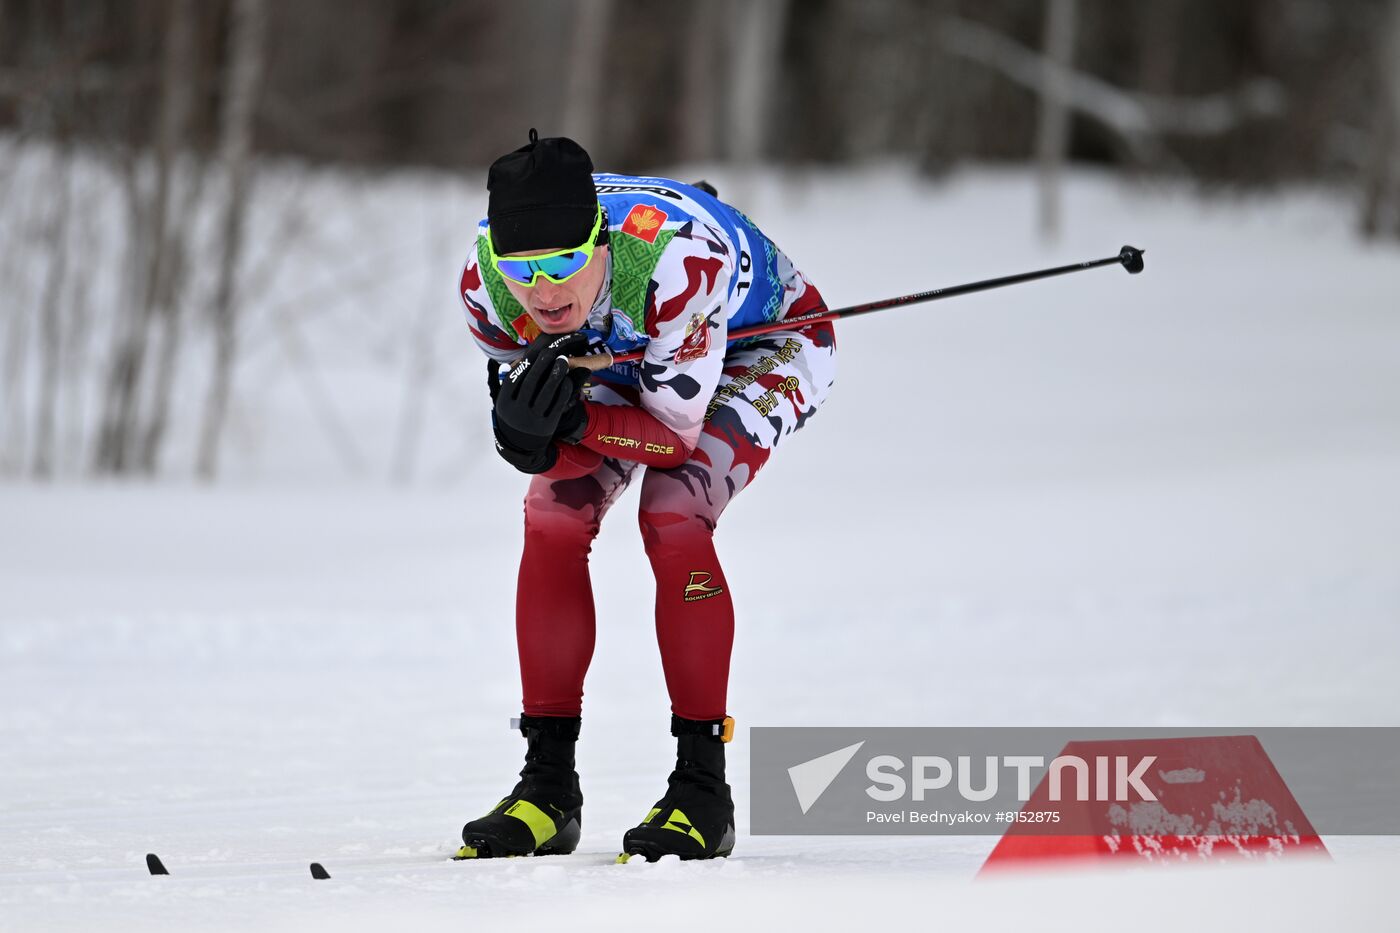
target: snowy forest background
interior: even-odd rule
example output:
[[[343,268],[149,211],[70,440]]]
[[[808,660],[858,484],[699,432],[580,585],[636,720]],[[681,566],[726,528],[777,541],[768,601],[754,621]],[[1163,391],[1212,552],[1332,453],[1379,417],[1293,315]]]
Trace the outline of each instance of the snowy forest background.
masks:
[[[535,127],[581,140],[601,167],[628,172],[697,170],[726,179],[726,192],[753,208],[771,180],[818,179],[819,171],[901,164],[934,184],[969,166],[1025,166],[1039,242],[1053,246],[1063,230],[1065,166],[1117,177],[1140,191],[1218,202],[1319,185],[1350,204],[1359,238],[1400,242],[1400,0],[1113,3],[1108,0],[735,0],[685,4],[618,0],[533,0],[508,4],[435,0],[213,0],[2,0],[0,17],[0,474],[17,477],[141,474],[218,476],[230,442],[243,451],[260,442],[250,356],[265,351],[294,371],[320,441],[343,472],[410,479],[419,474],[427,405],[450,386],[432,357],[451,310],[449,284],[480,199],[484,166]],[[294,332],[307,315],[364,317],[355,307],[379,309],[356,326],[399,397],[377,436],[337,403],[349,391],[319,342]]]

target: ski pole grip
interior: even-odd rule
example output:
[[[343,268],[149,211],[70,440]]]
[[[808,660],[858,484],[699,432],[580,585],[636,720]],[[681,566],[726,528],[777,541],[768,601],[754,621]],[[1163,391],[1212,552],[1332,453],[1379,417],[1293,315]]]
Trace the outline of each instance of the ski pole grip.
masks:
[[[584,356],[571,356],[566,358],[571,368],[582,368],[594,372],[600,371],[613,365],[614,361],[611,351],[605,349],[601,352]]]

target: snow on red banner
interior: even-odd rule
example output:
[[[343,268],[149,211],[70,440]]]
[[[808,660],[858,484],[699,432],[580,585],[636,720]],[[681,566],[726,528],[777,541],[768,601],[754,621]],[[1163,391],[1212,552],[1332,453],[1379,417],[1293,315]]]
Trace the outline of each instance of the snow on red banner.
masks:
[[[984,863],[980,875],[1007,869],[1045,867],[1067,859],[1105,859],[1160,863],[1201,862],[1218,859],[1260,859],[1304,854],[1327,857],[1327,849],[1255,736],[1226,736],[1069,742],[1060,754],[1060,759],[1090,761],[1155,759],[1140,779],[1156,800],[1125,801],[1108,786],[1108,775],[1090,770],[1058,780],[1060,793],[1052,794],[1050,775],[1044,775],[1020,813],[1026,819],[1013,823]],[[1043,817],[1058,813],[1054,834],[1045,832]],[[1077,779],[1087,783],[1086,788],[1067,791]]]

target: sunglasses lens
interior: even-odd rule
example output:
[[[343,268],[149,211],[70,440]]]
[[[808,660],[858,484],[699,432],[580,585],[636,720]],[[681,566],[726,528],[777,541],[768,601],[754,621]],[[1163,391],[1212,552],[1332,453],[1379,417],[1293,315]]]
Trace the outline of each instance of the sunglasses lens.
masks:
[[[576,251],[536,261],[536,265],[543,274],[556,281],[562,281],[582,270],[589,260],[589,254],[581,251]]]
[[[515,260],[499,259],[496,263],[498,269],[505,277],[524,285],[529,285],[533,283],[535,274],[534,264],[527,260]]]

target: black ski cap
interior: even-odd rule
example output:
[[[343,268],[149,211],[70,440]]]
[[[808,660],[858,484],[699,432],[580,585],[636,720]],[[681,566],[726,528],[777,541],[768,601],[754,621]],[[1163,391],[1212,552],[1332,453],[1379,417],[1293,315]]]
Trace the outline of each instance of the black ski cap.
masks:
[[[488,171],[488,222],[497,254],[508,254],[540,249],[562,249],[583,244],[593,227],[598,211],[598,200],[592,176],[593,166],[588,153],[573,140],[564,137],[540,138],[532,127],[529,132],[529,143],[497,159]]]

